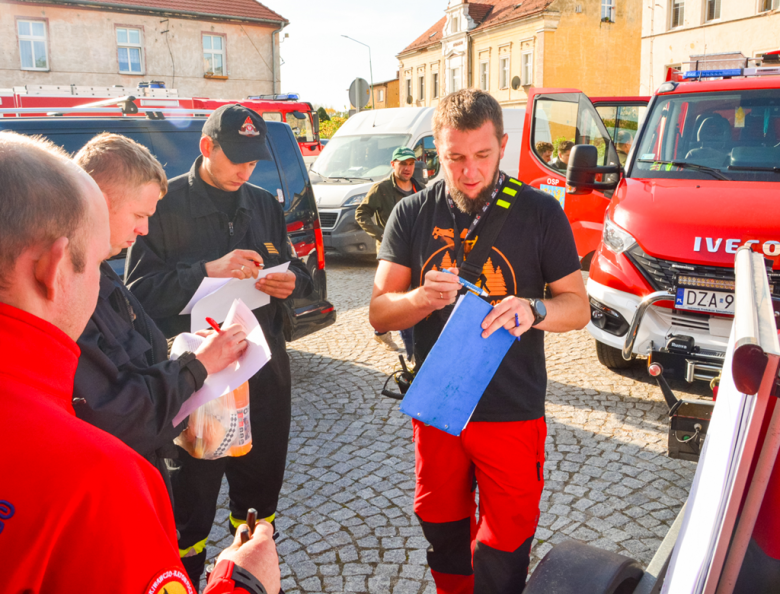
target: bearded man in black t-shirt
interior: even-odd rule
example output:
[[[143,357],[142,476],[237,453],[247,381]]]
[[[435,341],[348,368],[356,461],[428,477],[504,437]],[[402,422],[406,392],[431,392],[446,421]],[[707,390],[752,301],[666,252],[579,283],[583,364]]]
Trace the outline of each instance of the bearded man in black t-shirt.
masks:
[[[583,328],[589,320],[589,308],[571,228],[557,201],[548,195],[514,180],[515,202],[491,250],[477,284],[487,290],[494,310],[483,320],[483,338],[503,327],[522,339],[513,344],[481,398],[468,425],[458,438],[413,420],[417,480],[414,508],[429,544],[428,561],[440,594],[521,592],[525,583],[543,486],[546,374],[544,355],[544,331],[561,332]],[[455,273],[460,249],[467,254],[479,237],[480,223],[489,217],[496,191],[508,180],[498,167],[509,137],[504,133],[501,107],[488,93],[471,88],[446,96],[439,104],[433,118],[434,137],[446,179],[397,204],[386,226],[370,308],[370,320],[377,332],[415,327],[415,358],[420,365],[436,341],[462,288],[457,277],[440,271],[445,268]],[[480,512],[477,524],[474,480],[479,488]],[[543,300],[545,284],[553,297]]]

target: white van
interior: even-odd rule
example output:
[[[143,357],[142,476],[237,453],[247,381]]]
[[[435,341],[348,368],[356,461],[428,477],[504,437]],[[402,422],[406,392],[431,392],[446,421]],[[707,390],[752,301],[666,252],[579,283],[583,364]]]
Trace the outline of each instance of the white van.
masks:
[[[434,183],[443,177],[433,139],[431,123],[434,108],[396,108],[362,112],[349,118],[328,143],[310,169],[310,176],[318,206],[324,243],[327,250],[344,255],[376,254],[376,242],[359,227],[355,219],[355,210],[373,184],[386,178],[391,172],[391,157],[394,150],[401,146],[412,148],[415,152],[425,182]],[[515,178],[518,174],[521,141],[525,114],[525,109],[504,109],[504,126],[509,139],[505,153],[500,165],[502,170]]]

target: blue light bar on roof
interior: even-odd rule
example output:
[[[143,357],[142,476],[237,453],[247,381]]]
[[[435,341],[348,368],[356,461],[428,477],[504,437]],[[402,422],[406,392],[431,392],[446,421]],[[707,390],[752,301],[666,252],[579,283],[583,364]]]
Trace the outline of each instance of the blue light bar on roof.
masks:
[[[735,69],[709,70],[703,70],[689,71],[684,73],[683,78],[688,79],[715,78],[722,78],[738,76],[742,76],[743,72],[741,68]]]
[[[290,93],[286,94],[264,95],[249,96],[248,100],[275,100],[282,101],[286,100],[295,101],[299,101],[300,99],[299,95],[294,93]]]

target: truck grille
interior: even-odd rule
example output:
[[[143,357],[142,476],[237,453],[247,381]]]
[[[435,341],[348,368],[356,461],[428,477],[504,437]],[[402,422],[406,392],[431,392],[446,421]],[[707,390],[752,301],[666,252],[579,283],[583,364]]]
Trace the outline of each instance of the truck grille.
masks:
[[[320,225],[322,229],[331,229],[335,227],[338,219],[339,213],[337,212],[319,212],[320,221]]]
[[[637,244],[626,252],[627,256],[648,281],[655,290],[665,290],[672,291],[676,288],[678,275],[682,275],[734,282],[735,278],[733,267],[721,267],[686,263],[664,260],[647,255]],[[765,260],[769,282],[773,296],[780,297],[780,273],[771,270],[772,262]]]

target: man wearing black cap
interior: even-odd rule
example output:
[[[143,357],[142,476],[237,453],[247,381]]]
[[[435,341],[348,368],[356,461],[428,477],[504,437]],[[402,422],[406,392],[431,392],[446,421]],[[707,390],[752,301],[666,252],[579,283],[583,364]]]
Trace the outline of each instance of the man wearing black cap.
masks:
[[[272,194],[247,182],[259,160],[273,160],[266,143],[266,124],[258,114],[238,104],[219,107],[204,124],[199,156],[188,173],[170,180],[168,192],[150,221],[148,235],[140,238],[128,253],[127,285],[168,338],[190,328],[190,316],[179,315],[205,277],[256,278],[259,266],[272,267],[290,261],[289,270],[260,279],[255,287],[271,296],[271,303],[254,311],[271,349],[272,359],[249,381],[253,447],[247,455],[210,461],[195,459],[179,447],[177,467],[172,472],[175,516],[183,564],[195,585],[199,582],[206,560],[205,546],[214,518],[222,477],[226,475],[230,489],[230,520],[233,530],[245,521],[248,508],[256,508],[259,517],[273,522],[284,473],[291,415],[291,383],[289,362],[283,332],[283,300],[289,297],[303,297],[314,288],[306,266],[293,256],[288,239],[283,208]]]

